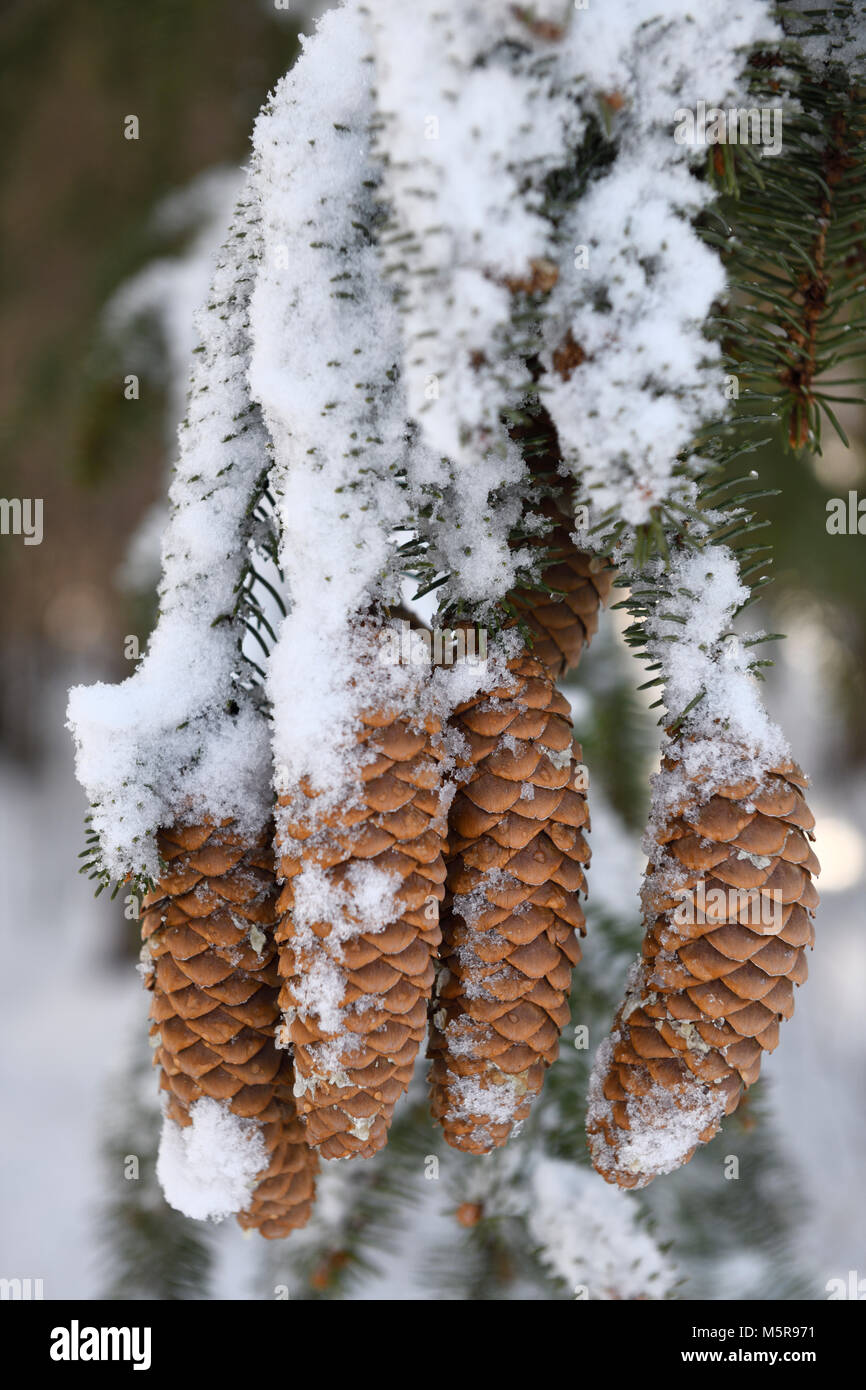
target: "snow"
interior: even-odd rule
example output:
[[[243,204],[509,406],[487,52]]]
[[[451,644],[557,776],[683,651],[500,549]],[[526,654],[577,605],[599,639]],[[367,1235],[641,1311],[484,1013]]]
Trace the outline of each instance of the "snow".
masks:
[[[520,466],[501,414],[521,404],[529,387],[526,358],[540,352],[545,372],[540,389],[559,433],[567,464],[597,513],[612,509],[633,525],[646,520],[652,507],[684,488],[673,480],[673,466],[702,423],[725,409],[720,354],[704,337],[705,316],[725,285],[719,258],[697,236],[689,220],[712,192],[692,177],[693,152],[672,140],[673,114],[687,94],[720,101],[737,100],[747,47],[780,37],[765,0],[713,1],[694,15],[685,0],[648,0],[583,10],[559,3],[531,13],[500,1],[479,7],[429,0],[411,7],[385,0],[370,15],[377,105],[374,146],[391,212],[381,236],[386,272],[399,292],[407,410],[422,432],[411,471],[436,501],[426,528],[432,556],[450,577],[442,595],[482,604],[503,595],[529,556],[508,546],[509,533],[520,516]],[[546,181],[571,167],[602,98],[616,114],[610,132],[613,162],[563,209],[550,199]],[[580,345],[583,361],[564,381],[556,368],[557,352],[567,340]],[[581,246],[590,253],[587,267],[575,253]]]
[[[519,882],[503,869],[496,867],[480,872],[478,880],[469,892],[455,895],[452,901],[453,912],[462,917],[467,927],[474,928],[482,915],[489,910],[489,893],[517,886]]]
[[[188,1126],[180,1126],[168,1116],[164,1117],[157,1167],[157,1175],[167,1201],[171,1206],[193,1219],[222,1221],[228,1215],[246,1210],[250,1203],[257,1177],[268,1165],[267,1151],[259,1121],[234,1115],[226,1104],[203,1096],[191,1106],[189,1112],[192,1123]]]
[[[486,1085],[476,1076],[464,1076],[449,1078],[447,1089],[449,1104],[448,1117],[471,1120],[482,1116],[491,1124],[513,1123],[517,1109],[526,1089],[519,1076],[497,1073],[492,1065],[488,1063]],[[490,1138],[486,1126],[479,1125],[473,1132],[472,1138],[484,1143],[490,1143]]]
[[[543,260],[550,250],[550,227],[541,210],[543,180],[563,159],[566,139],[575,142],[582,121],[575,107],[548,76],[550,44],[534,42],[531,31],[505,0],[474,6],[425,0],[409,8],[394,0],[374,6],[371,17],[381,129],[377,143],[394,216],[384,240],[387,263],[402,290],[409,406],[434,454],[452,457],[462,472],[474,464],[485,464],[485,488],[495,474],[489,446],[503,443],[499,411],[526,373],[512,347],[513,292],[504,281],[529,276],[533,260]],[[511,377],[507,388],[497,379]],[[515,47],[529,43],[529,53]]]
[[[251,308],[253,344],[249,375],[252,394],[261,404],[275,444],[273,481],[281,527],[281,558],[293,604],[270,662],[269,689],[274,711],[274,753],[279,789],[298,786],[304,777],[318,794],[317,815],[346,800],[358,759],[353,754],[361,710],[372,707],[416,708],[422,684],[419,667],[378,663],[379,630],[366,616],[373,601],[397,602],[400,586],[392,535],[404,520],[407,504],[399,474],[406,468],[407,424],[396,379],[399,345],[396,310],[390,290],[382,279],[372,231],[381,219],[366,133],[372,116],[367,42],[356,6],[326,14],[295,67],[279,85],[255,129],[255,181],[262,205],[263,254]]]
[[[676,491],[672,469],[701,424],[725,409],[719,350],[705,339],[703,326],[711,306],[724,287],[724,275],[716,254],[703,244],[688,220],[712,194],[691,175],[692,152],[672,139],[673,112],[686,101],[701,99],[720,104],[738,98],[745,48],[758,40],[768,43],[779,35],[766,4],[713,0],[696,8],[684,0],[632,0],[612,6],[593,6],[577,12],[564,40],[561,63],[582,80],[586,93],[614,96],[616,158],[572,207],[561,229],[560,275],[546,308],[545,402],[557,428],[566,461],[581,483],[581,499],[591,504],[591,523],[610,508],[633,526],[648,519],[652,507]],[[585,358],[563,381],[553,357],[570,336]],[[588,261],[572,253],[585,246]]]
[[[381,662],[383,625],[369,614],[400,600],[403,579],[394,536],[403,532],[427,464],[416,457],[400,368],[403,346],[395,286],[384,275],[374,234],[386,217],[369,135],[375,112],[369,38],[360,5],[351,4],[326,16],[256,124],[254,174],[262,208],[263,255],[251,308],[253,347],[249,374],[252,393],[262,406],[274,444],[273,484],[281,527],[281,558],[292,602],[270,662],[268,687],[273,705],[278,824],[301,823],[315,836],[324,834],[330,812],[362,805],[363,713],[383,709],[434,730],[456,701],[478,690],[504,660],[507,643],[480,662],[436,669],[433,680],[419,636],[420,660],[402,664]],[[344,1024],[345,973],[340,965],[341,943],[367,929],[380,930],[399,915],[395,879],[370,865],[353,865],[341,882],[308,862],[294,881],[298,970],[290,1014],[317,1015],[323,1029],[336,1035]],[[317,1071],[338,1075],[350,1033],[317,1051]],[[312,929],[321,920],[332,924],[325,942]]]
[[[641,1223],[640,1209],[629,1195],[599,1183],[596,1176],[577,1165],[543,1156],[531,1169],[528,1187],[529,1200],[527,1208],[529,1233],[538,1246],[538,1256],[554,1275],[565,1282],[578,1298],[626,1300],[644,1298],[662,1299],[672,1293],[679,1277],[675,1267]]]
[[[243,622],[225,619],[235,608],[235,591],[253,529],[246,512],[268,458],[268,439],[257,412],[250,408],[246,384],[247,256],[257,248],[256,209],[248,194],[240,204],[215,274],[210,301],[196,319],[202,347],[196,354],[187,418],[180,430],[180,454],[170,494],[172,514],[164,537],[160,616],[143,661],[130,678],[115,688],[102,683],[71,689],[68,713],[77,748],[76,772],[94,807],[94,826],[101,838],[103,866],[114,877],[159,870],[153,833],[165,823],[232,817],[250,835],[260,828],[268,814],[269,755],[267,729],[254,695],[236,679]]]
[[[294,1013],[304,1019],[315,1015],[324,1031],[337,1034],[344,1028],[345,1016],[342,1006],[348,977],[341,965],[343,944],[361,934],[381,931],[400,914],[396,895],[402,879],[362,859],[349,865],[346,884],[336,883],[329,872],[312,863],[307,863],[293,881],[292,943],[297,968],[290,983]],[[330,928],[326,939],[317,935],[314,927],[326,922]],[[359,1006],[373,1007],[371,995],[353,1004],[356,1011],[364,1011]],[[349,1033],[342,1040],[348,1048],[357,1044],[356,1035]]]
[[[683,1164],[709,1127],[717,1127],[724,1112],[724,1095],[687,1074],[675,1090],[656,1082],[643,1096],[630,1095],[626,1103],[629,1129],[616,1129],[615,1148],[610,1146],[600,1125],[604,1122],[614,1127],[612,1108],[603,1091],[604,1079],[613,1063],[614,1046],[620,1036],[615,1032],[598,1048],[588,1090],[587,1123],[590,1147],[594,1162],[604,1172],[615,1172],[638,1179],[636,1186],[641,1187],[657,1176],[673,1172]]]
[[[534,266],[549,266],[553,231],[543,211],[545,177],[566,162],[579,137],[584,118],[552,66],[552,44],[536,38],[516,7],[498,0],[480,7],[426,0],[411,7],[387,0],[371,8],[370,26],[376,69],[377,124],[374,145],[391,214],[380,235],[385,271],[399,296],[406,406],[419,431],[410,474],[432,509],[424,527],[431,563],[448,578],[442,601],[464,600],[480,614],[510,588],[532,553],[509,545],[510,535],[521,517],[525,466],[502,421],[502,410],[520,405],[530,380],[524,358],[535,346],[514,316],[526,306],[514,286],[531,278]],[[562,20],[567,7],[553,4],[543,9]]]
[[[840,64],[854,77],[862,78],[866,65],[866,14],[858,0],[849,6],[837,3],[821,13],[818,21],[825,32],[800,39],[800,47],[808,59],[819,68]],[[795,34],[815,23],[816,6],[809,0],[792,0],[789,10],[803,12],[804,25],[793,23],[790,30]]]
[[[675,555],[665,571],[657,561],[652,577],[665,593],[646,620],[648,654],[659,664],[664,706],[672,717],[682,715],[695,700],[678,731],[663,738],[661,752],[676,763],[653,776],[653,808],[645,845],[648,855],[657,854],[656,835],[686,802],[696,807],[710,798],[718,788],[752,778],[759,780],[791,758],[788,740],[766,713],[754,675],[748,668],[754,652],[745,644],[760,633],[743,639],[732,630],[733,618],[750,593],[739,577],[737,558],[727,547],[710,544],[697,553],[686,551]]]

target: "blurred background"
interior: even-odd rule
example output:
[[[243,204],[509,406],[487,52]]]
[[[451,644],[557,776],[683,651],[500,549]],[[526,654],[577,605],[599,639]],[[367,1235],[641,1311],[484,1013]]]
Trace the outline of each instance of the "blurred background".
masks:
[[[569,1268],[546,1250],[538,1222],[519,1238],[510,1230],[508,1201],[496,1230],[473,1238],[471,1213],[510,1173],[488,1165],[483,1191],[461,1155],[442,1154],[446,1183],[425,1183],[408,1156],[441,1153],[426,1113],[421,1079],[404,1106],[389,1169],[372,1160],[360,1178],[333,1164],[312,1226],[291,1251],[244,1238],[233,1225],[202,1229],[166,1209],[152,1174],[159,1122],[146,1030],[147,1003],[135,971],[138,925],[76,873],[87,805],[73,777],[73,748],[63,720],[69,684],[126,677],[152,626],[165,492],[194,340],[192,324],[246,159],[252,122],[268,90],[291,63],[315,7],[248,0],[8,0],[1,17],[0,298],[2,309],[0,496],[44,500],[43,543],[0,535],[0,865],[3,1133],[0,1149],[0,1276],[43,1279],[45,1298],[433,1298],[570,1298]],[[827,534],[827,500],[866,490],[866,413],[851,407],[842,416],[852,448],[828,437],[820,458],[765,450],[758,463],[763,484],[783,491],[761,504],[773,527],[777,579],[749,621],[786,634],[768,678],[767,699],[813,781],[822,899],[810,980],[748,1106],[686,1170],[656,1184],[634,1210],[673,1268],[675,1297],[827,1298],[827,1280],[866,1275],[866,1197],[860,1177],[866,1137],[866,833],[866,595],[863,536]],[[639,842],[654,756],[655,718],[631,691],[640,680],[610,615],[570,696],[593,781],[593,858],[586,965],[577,971],[575,1018],[605,1018],[620,997],[624,964],[638,949]],[[557,1074],[559,1156],[583,1164],[580,1108],[587,1061],[566,1042]],[[742,1178],[720,1192],[708,1180],[731,1145],[742,1158]],[[601,1181],[597,1178],[572,1236],[589,1241]],[[128,116],[138,116],[138,140],[124,138]],[[449,1251],[466,1236],[458,1273]],[[138,1178],[124,1176],[129,1155],[138,1158]],[[593,927],[606,939],[592,960]]]

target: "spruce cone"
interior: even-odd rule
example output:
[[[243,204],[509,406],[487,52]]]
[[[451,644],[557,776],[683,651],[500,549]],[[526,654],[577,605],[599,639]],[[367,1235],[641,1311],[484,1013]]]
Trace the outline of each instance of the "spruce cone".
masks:
[[[153,992],[151,1033],[157,1041],[154,1061],[161,1066],[161,1088],[168,1092],[167,1114],[182,1127],[190,1125],[189,1107],[205,1096],[225,1104],[235,1115],[257,1119],[271,1161],[260,1175],[249,1207],[238,1215],[239,1224],[274,1239],[306,1224],[312,1208],[317,1157],[309,1149],[295,1109],[291,1058],[273,1044],[278,1016],[278,978],[274,938],[276,888],[270,830],[250,844],[227,824],[176,827],[158,836],[160,855],[170,866],[156,890],[145,899],[141,930],[154,965],[148,983]]]
[[[589,850],[582,833],[590,824],[584,793],[573,789],[575,780],[569,708],[543,664],[525,652],[508,663],[514,683],[475,697],[457,710],[453,722],[465,738],[469,750],[463,766],[472,770],[470,780],[458,791],[451,812],[446,908],[443,919],[443,969],[438,980],[430,1043],[432,1108],[451,1146],[480,1154],[505,1143],[515,1124],[525,1118],[558,1051],[559,1033],[568,1019],[571,972],[580,955],[578,936],[585,928],[578,894],[586,889],[582,866],[589,862]]]
[[[682,804],[657,836],[660,853],[648,869],[643,895],[647,929],[641,962],[636,966],[610,1037],[600,1050],[591,1086],[587,1129],[595,1166],[608,1181],[636,1188],[688,1161],[698,1144],[714,1137],[722,1117],[735,1111],[744,1089],[757,1081],[762,1053],[776,1048],[780,1021],[793,1013],[793,987],[807,978],[805,950],[815,940],[811,917],[819,899],[811,879],[820,869],[809,840],[814,821],[801,792],[808,782],[793,764],[778,765],[760,784],[754,779],[723,787],[701,805]],[[678,764],[670,759],[663,766],[673,771]]]
[[[542,573],[543,584],[558,592],[550,595],[543,590],[514,589],[508,598],[532,634],[532,655],[544,663],[555,679],[577,666],[583,650],[597,630],[599,606],[606,602],[613,574],[606,561],[576,548],[565,525],[558,525],[542,539],[552,552],[551,562]]]
[[[575,524],[571,500],[571,487],[557,470],[562,460],[556,428],[544,407],[536,407],[529,423],[511,429],[512,438],[520,444],[533,478],[545,493],[537,509],[552,523],[550,530],[536,542],[550,551],[550,558],[541,575],[542,586],[557,592],[548,594],[544,589],[515,589],[507,597],[532,635],[532,656],[546,664],[555,680],[578,665],[584,645],[588,645],[598,628],[598,609],[607,601],[614,572],[607,560],[578,549],[571,537]]]
[[[396,1101],[409,1085],[417,1051],[426,1033],[426,1008],[434,977],[433,963],[440,940],[438,902],[443,898],[445,826],[440,804],[439,755],[430,743],[439,726],[414,727],[405,716],[382,710],[365,712],[359,738],[365,757],[361,801],[316,822],[314,799],[301,817],[292,809],[277,839],[282,848],[281,874],[286,880],[279,902],[280,971],[283,981],[280,1002],[285,1014],[284,1039],[293,1043],[300,1113],[305,1117],[307,1140],[327,1158],[371,1155],[384,1145]]]

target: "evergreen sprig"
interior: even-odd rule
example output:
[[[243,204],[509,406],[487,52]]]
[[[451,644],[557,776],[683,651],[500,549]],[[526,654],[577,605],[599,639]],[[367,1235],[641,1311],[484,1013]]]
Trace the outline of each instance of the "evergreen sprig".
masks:
[[[822,422],[826,418],[847,446],[847,438],[832,405],[864,401],[864,395],[849,389],[866,381],[862,375],[839,377],[839,369],[866,356],[866,224],[862,215],[866,194],[866,85],[859,84],[840,66],[816,71],[788,44],[777,54],[753,53],[749,67],[749,97],[753,103],[782,109],[782,147],[778,156],[762,158],[750,145],[716,146],[708,158],[707,177],[721,195],[699,224],[704,239],[720,250],[732,294],[717,310],[710,330],[721,343],[727,369],[736,375],[751,400],[763,400],[778,418],[786,448],[820,451]]]
[[[596,519],[589,535],[598,552],[615,554],[622,573],[616,584],[631,591],[623,603],[633,617],[625,639],[649,665],[647,687],[663,682],[646,651],[646,618],[652,613],[663,615],[669,593],[650,566],[657,557],[668,563],[672,550],[723,543],[738,555],[741,579],[752,591],[737,613],[756,600],[770,582],[771,548],[761,534],[769,525],[754,505],[776,491],[759,488],[757,471],[742,472],[735,466],[775,440],[789,451],[821,452],[822,422],[826,418],[846,446],[849,442],[833,406],[866,400],[859,388],[866,376],[839,374],[866,356],[866,85],[839,65],[818,66],[806,59],[796,39],[826,32],[831,17],[851,12],[845,0],[831,10],[777,11],[789,37],[772,54],[758,49],[750,55],[745,76],[751,104],[782,108],[783,139],[780,153],[766,158],[746,143],[711,146],[703,174],[719,195],[695,222],[702,239],[720,252],[730,292],[715,308],[707,327],[708,338],[720,344],[723,368],[737,387],[737,405],[728,416],[708,422],[680,456],[674,473],[682,492],[655,506],[648,521],[632,530],[611,509]],[[665,711],[661,720],[675,733],[689,711]],[[771,661],[757,653],[749,666],[758,680]],[[752,638],[754,646],[779,637],[780,633]]]
[[[141,901],[149,893],[153,892],[156,886],[152,878],[142,872],[132,874],[121,880],[115,880],[103,863],[100,838],[93,825],[93,809],[84,816],[85,847],[77,857],[85,861],[78,869],[79,874],[87,874],[89,880],[97,882],[93,897],[98,898],[104,890],[110,890],[110,897],[113,902],[122,887],[127,887],[130,893]]]

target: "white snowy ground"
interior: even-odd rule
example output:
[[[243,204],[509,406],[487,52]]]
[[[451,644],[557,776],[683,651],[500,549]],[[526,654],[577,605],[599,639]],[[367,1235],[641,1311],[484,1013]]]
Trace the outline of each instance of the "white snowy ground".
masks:
[[[105,941],[114,941],[108,906],[93,900],[91,884],[77,874],[76,856],[83,845],[84,799],[73,777],[70,741],[63,728],[65,692],[59,683],[45,695],[44,732],[47,755],[42,770],[22,772],[5,761],[0,764],[0,922],[3,968],[0,984],[0,1085],[4,1122],[0,1151],[0,1276],[44,1279],[44,1297],[94,1297],[100,1283],[93,1237],[93,1213],[101,1196],[100,1131],[108,1073],[128,1051],[131,1031],[145,1019],[136,972],[106,960]]]
[[[45,691],[42,724],[47,755],[41,772],[25,775],[0,762],[0,903],[2,907],[2,1111],[6,1118],[0,1148],[0,1277],[43,1278],[45,1297],[97,1297],[102,1281],[93,1217],[100,1201],[100,1144],[107,1089],[144,1022],[146,1008],[134,969],[105,959],[111,910],[76,873],[84,801],[72,775],[72,745],[62,728],[66,679]],[[816,947],[810,958],[810,981],[798,994],[796,1017],[785,1026],[781,1047],[765,1064],[780,1134],[808,1197],[808,1214],[802,1230],[804,1263],[813,1273],[814,1298],[823,1298],[827,1279],[866,1272],[866,1200],[860,1170],[866,1146],[866,938],[862,897],[866,872],[866,785],[830,785],[820,779],[828,732],[806,716],[823,705],[810,675],[815,634],[805,627],[789,641],[780,683],[797,694],[770,702],[814,776],[813,802],[819,819],[818,853],[826,865]],[[361,1299],[423,1299],[427,1296],[418,1255],[451,1218],[438,1211],[436,1184],[429,1185],[399,1248],[357,1294]],[[247,1239],[228,1221],[216,1232],[220,1257],[214,1291],[218,1298],[274,1298],[274,1289],[266,1282],[257,1239]],[[635,888],[641,861],[635,856]]]

